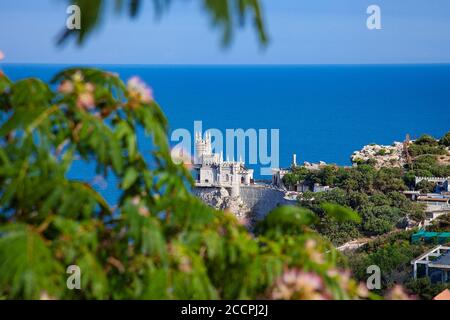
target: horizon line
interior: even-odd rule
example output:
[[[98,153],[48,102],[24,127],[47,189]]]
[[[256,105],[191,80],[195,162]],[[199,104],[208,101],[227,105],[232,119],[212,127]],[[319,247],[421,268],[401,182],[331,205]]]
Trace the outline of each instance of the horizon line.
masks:
[[[413,66],[422,65],[420,66],[429,65],[450,65],[450,61],[446,62],[411,62],[389,63],[303,63],[297,63],[287,64],[283,63],[279,64],[274,63],[266,64],[239,63],[233,64],[222,64],[206,63],[202,64],[188,63],[185,64],[181,63],[175,63],[171,64],[167,63],[161,64],[131,63],[55,63],[15,62],[0,62],[0,65],[11,66],[23,65],[24,66],[86,66],[90,67],[95,66],[99,67],[106,66],[133,67],[287,67],[330,66]]]

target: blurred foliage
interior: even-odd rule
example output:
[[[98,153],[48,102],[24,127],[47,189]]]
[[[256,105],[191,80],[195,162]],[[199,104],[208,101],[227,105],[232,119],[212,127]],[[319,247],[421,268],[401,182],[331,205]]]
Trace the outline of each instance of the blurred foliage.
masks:
[[[329,241],[324,240],[310,227],[315,218],[311,211],[297,207],[281,207],[272,212],[257,227],[257,234],[252,234],[230,213],[215,211],[190,194],[192,178],[186,167],[172,163],[167,135],[167,122],[150,89],[137,78],[131,78],[126,85],[114,74],[94,69],[67,69],[52,79],[57,91],[38,79],[26,79],[13,82],[0,72],[0,242],[0,296],[8,298],[105,299],[243,299],[262,298],[285,299],[343,299],[373,297],[350,278],[349,273],[337,267],[338,254]],[[121,197],[113,209],[89,183],[69,179],[66,175],[76,158],[95,164],[99,175],[115,174],[120,184]],[[70,265],[78,265],[81,270],[81,290],[68,290],[66,268]],[[145,159],[138,147],[136,130],[144,129],[152,144],[151,159]],[[353,212],[334,205],[322,209],[341,219],[354,216]]]
[[[202,5],[211,18],[212,24],[222,30],[222,41],[224,45],[230,44],[236,28],[243,27],[250,18],[258,36],[259,42],[263,45],[267,44],[268,39],[264,24],[260,2],[259,0],[201,0]],[[70,30],[64,29],[58,40],[60,44],[68,40],[69,38],[74,37],[79,45],[83,44],[92,32],[105,18],[107,5],[107,1],[103,0],[70,0],[69,4],[79,5],[81,12],[81,21],[82,25],[81,30]],[[133,18],[137,16],[144,4],[144,0],[114,0],[115,11],[118,13],[128,11],[129,16]],[[173,2],[180,2],[172,0],[152,0],[153,8],[155,14],[157,18],[161,17],[169,8]]]
[[[425,300],[430,300],[440,293],[446,289],[450,289],[450,285],[446,285],[441,283],[432,283],[429,278],[425,277],[424,278],[420,278],[416,280],[412,279],[406,283],[406,288],[412,293]]]
[[[414,231],[401,231],[381,236],[367,243],[367,244],[355,251],[346,253],[346,259],[343,260],[342,265],[351,268],[356,279],[363,280],[367,278],[367,267],[371,265],[378,265],[382,271],[382,290],[377,293],[383,294],[386,290],[393,287],[399,283],[409,282],[411,278],[411,268],[410,261],[421,254],[429,248],[425,245],[421,244],[410,244],[410,238]],[[410,290],[412,294],[417,294],[417,291]]]

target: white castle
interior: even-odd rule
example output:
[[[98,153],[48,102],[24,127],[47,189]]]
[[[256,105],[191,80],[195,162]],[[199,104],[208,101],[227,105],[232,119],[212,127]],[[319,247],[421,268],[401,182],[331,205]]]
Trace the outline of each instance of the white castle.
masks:
[[[205,135],[205,139],[202,138],[201,133],[195,133],[195,146],[194,173],[197,187],[218,187],[231,188],[232,196],[238,196],[240,193],[240,185],[249,185],[254,183],[253,176],[253,169],[247,169],[241,158],[239,162],[231,161],[224,161],[222,151],[220,154],[212,152],[211,135],[207,132]]]

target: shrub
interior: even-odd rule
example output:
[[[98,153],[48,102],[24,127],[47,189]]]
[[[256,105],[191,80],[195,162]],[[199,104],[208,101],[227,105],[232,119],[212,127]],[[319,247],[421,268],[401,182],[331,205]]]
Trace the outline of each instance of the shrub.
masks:
[[[302,287],[291,288],[291,295],[278,296],[285,275],[290,273],[321,279],[323,286],[303,298],[322,297],[340,299],[354,298],[358,296],[356,283],[336,270],[336,252],[330,243],[311,230],[313,214],[305,209],[290,207],[279,208],[270,214],[260,227],[257,236],[251,235],[232,214],[212,210],[190,194],[192,179],[186,167],[172,163],[167,137],[167,121],[147,86],[136,78],[131,79],[126,86],[116,75],[94,69],[68,69],[57,75],[52,82],[59,87],[56,92],[39,79],[26,79],[13,83],[5,75],[0,74],[0,233],[0,297],[35,299],[46,297],[65,299],[235,299],[297,297]],[[90,184],[68,178],[67,173],[76,157],[95,165],[98,173],[104,177],[114,173],[120,185],[120,199],[113,209]],[[81,268],[82,290],[71,291],[66,288],[66,267],[74,264]],[[145,158],[138,148],[136,130],[144,130],[152,140],[151,158]]]

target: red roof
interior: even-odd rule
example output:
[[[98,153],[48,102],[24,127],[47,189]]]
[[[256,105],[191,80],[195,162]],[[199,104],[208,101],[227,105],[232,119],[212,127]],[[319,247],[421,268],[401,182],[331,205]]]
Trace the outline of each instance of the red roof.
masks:
[[[433,298],[433,300],[450,300],[450,290],[446,289]]]

